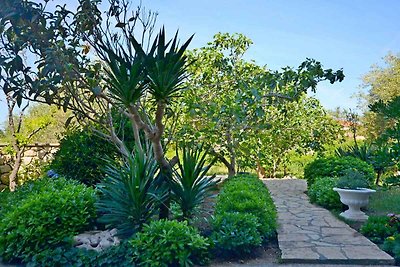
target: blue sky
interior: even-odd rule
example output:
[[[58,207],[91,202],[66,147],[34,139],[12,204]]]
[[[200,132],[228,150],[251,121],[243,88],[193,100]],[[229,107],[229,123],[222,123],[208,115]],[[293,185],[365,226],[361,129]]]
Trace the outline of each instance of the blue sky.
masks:
[[[167,31],[172,35],[178,28],[182,40],[194,33],[195,37],[192,42],[191,48],[201,47],[211,40],[213,35],[218,32],[243,33],[255,42],[246,55],[246,59],[254,59],[259,65],[266,65],[272,69],[278,69],[287,65],[296,67],[307,57],[317,59],[327,68],[337,69],[343,68],[346,78],[342,83],[331,85],[327,83],[323,83],[318,86],[317,97],[326,108],[332,109],[338,106],[345,108],[355,108],[358,100],[350,97],[360,91],[361,78],[363,74],[367,73],[373,64],[382,64],[382,58],[390,51],[394,53],[400,53],[400,33],[399,29],[400,13],[400,1],[394,0],[382,0],[378,1],[358,0],[347,1],[343,0],[328,1],[324,0],[246,0],[204,0],[200,1],[170,0],[142,0],[143,6],[159,12],[158,25],[165,25]],[[6,113],[4,101],[0,105],[0,121],[4,121]]]

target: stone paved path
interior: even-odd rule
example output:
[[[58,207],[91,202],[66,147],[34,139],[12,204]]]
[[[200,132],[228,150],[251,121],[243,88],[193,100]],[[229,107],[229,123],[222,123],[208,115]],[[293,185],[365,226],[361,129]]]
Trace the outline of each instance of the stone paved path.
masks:
[[[374,244],[366,238],[343,222],[334,217],[330,212],[325,209],[310,204],[308,197],[304,193],[306,190],[306,184],[305,180],[295,179],[267,179],[265,182],[271,193],[278,211],[278,241],[282,254],[281,258],[283,263],[318,263],[341,264],[358,264],[365,265],[380,264],[385,265],[390,264],[394,264],[394,259],[381,250]]]

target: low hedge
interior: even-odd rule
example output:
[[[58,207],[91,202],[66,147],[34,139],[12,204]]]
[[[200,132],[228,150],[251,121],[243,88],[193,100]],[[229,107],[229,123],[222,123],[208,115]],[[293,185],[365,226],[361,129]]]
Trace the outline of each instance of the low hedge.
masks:
[[[28,261],[34,256],[44,250],[53,248],[60,244],[65,243],[67,237],[71,237],[79,232],[87,229],[90,224],[94,222],[96,215],[96,211],[94,205],[96,199],[95,190],[73,181],[69,181],[63,178],[55,180],[48,178],[43,179],[22,186],[15,192],[7,194],[8,202],[7,207],[1,212],[0,225],[0,232],[5,234],[0,235],[0,255],[5,261],[18,260]]]
[[[375,173],[373,167],[369,164],[357,158],[352,157],[348,156],[349,157],[337,157],[319,158],[310,163],[305,167],[304,172],[304,177],[307,181],[309,188],[318,178],[333,177],[339,177],[344,175],[347,170],[352,170],[357,171],[364,175],[368,181],[371,186],[374,182]]]
[[[225,182],[222,189],[217,198],[215,209],[214,232],[212,236],[216,246],[216,249],[234,251],[239,254],[248,252],[249,247],[258,246],[258,239],[268,239],[275,235],[276,227],[276,209],[269,192],[264,183],[255,176],[251,175],[238,175]],[[231,229],[237,229],[238,239],[230,239],[226,232],[228,228]],[[257,235],[251,228],[257,225]],[[235,215],[231,214],[250,214],[253,216]],[[241,216],[243,220],[243,224],[237,221]],[[249,229],[241,229],[245,224]]]

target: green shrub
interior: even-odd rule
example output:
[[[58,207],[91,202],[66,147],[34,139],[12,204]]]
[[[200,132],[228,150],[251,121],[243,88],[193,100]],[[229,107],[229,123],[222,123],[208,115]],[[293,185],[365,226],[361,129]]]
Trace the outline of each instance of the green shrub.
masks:
[[[320,178],[315,181],[308,189],[308,195],[312,203],[315,203],[325,208],[330,209],[341,209],[342,205],[340,199],[339,194],[332,189],[336,186],[338,179],[336,178],[328,177],[326,178]]]
[[[259,230],[262,236],[267,238],[272,236],[275,234],[276,226],[276,210],[272,199],[267,188],[261,180],[254,176],[248,175],[239,175],[224,183],[222,190],[218,196],[215,208],[215,214],[218,215],[229,212],[249,213],[257,217],[260,223]]]
[[[307,165],[304,170],[304,177],[307,181],[309,187],[314,183],[317,178],[332,177],[339,177],[344,175],[345,171],[349,169],[357,171],[364,175],[367,180],[371,186],[374,182],[375,175],[373,167],[369,164],[357,158],[351,157],[329,157],[327,158],[320,158],[315,160]]]
[[[360,230],[361,233],[373,242],[375,243],[382,244],[386,238],[393,235],[397,232],[397,228],[398,226],[390,222],[391,218],[387,216],[370,216],[366,222],[363,225]]]
[[[339,177],[336,187],[344,189],[348,189],[353,190],[361,188],[366,188],[369,186],[368,182],[364,176],[364,175],[356,171],[349,169],[351,170],[346,170],[343,175],[344,176]]]
[[[245,213],[239,213],[224,213],[216,216],[213,222],[213,232],[211,236],[215,249],[223,254],[227,253],[237,255],[247,254],[251,253],[253,249],[262,244],[262,239],[258,230],[259,226],[258,218],[251,214]]]
[[[134,252],[134,256],[140,265],[147,266],[190,266],[194,264],[205,264],[208,260],[208,254],[209,244],[206,238],[202,237],[195,228],[187,225],[187,222],[183,222],[163,220],[154,221],[149,225],[145,225],[142,232],[138,233],[135,238],[131,240]]]
[[[105,173],[102,166],[104,165],[103,159],[105,155],[114,158],[117,154],[117,150],[112,144],[94,134],[88,129],[79,130],[78,128],[67,132],[60,142],[60,147],[54,156],[54,160],[50,163],[49,168],[54,170],[58,173],[67,178],[77,180],[92,186],[104,179]]]
[[[133,248],[127,241],[123,241],[118,246],[114,246],[99,252],[92,250],[81,249],[69,246],[60,246],[42,251],[33,256],[29,263],[28,262],[27,267],[43,267],[64,266],[87,267],[106,267],[110,266],[127,267],[133,266]]]
[[[384,242],[383,246],[383,250],[393,256],[396,261],[396,263],[399,263],[400,261],[400,234],[395,234],[397,235],[387,237]]]
[[[65,241],[65,239],[74,235],[86,229],[94,221],[96,214],[94,205],[95,199],[95,191],[92,189],[73,181],[68,181],[63,178],[56,180],[44,179],[38,181],[38,184],[34,183],[22,188],[16,192],[16,196],[10,196],[10,199],[15,198],[16,201],[10,209],[2,214],[5,216],[0,220],[0,232],[5,234],[0,235],[0,256],[7,261],[18,259],[26,261],[41,251],[52,248]],[[33,192],[28,193],[27,189],[31,187]]]

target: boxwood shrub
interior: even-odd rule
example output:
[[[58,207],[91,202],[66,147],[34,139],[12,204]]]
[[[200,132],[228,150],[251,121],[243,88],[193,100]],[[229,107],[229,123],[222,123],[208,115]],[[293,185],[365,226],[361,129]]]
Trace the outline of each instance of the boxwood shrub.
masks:
[[[369,164],[357,158],[352,157],[348,156],[349,157],[337,157],[319,158],[310,163],[305,167],[304,172],[304,177],[307,181],[309,187],[319,178],[332,177],[339,177],[344,175],[347,170],[352,170],[357,171],[364,175],[368,182],[372,185],[374,181],[375,173],[373,167]]]
[[[5,208],[0,219],[0,232],[5,234],[0,235],[0,255],[5,261],[18,260],[29,261],[30,258],[44,250],[52,248],[64,242],[67,238],[87,229],[89,225],[93,222],[96,216],[96,211],[94,205],[96,196],[94,190],[74,181],[69,181],[63,178],[55,180],[48,178],[43,179],[23,186],[13,193],[9,193],[8,197],[10,201],[6,209]]]
[[[238,175],[224,182],[222,189],[217,198],[215,209],[215,217],[213,221],[213,232],[211,235],[215,248],[215,250],[218,254],[238,256],[249,253],[260,244],[275,235],[276,227],[276,209],[268,190],[262,181],[255,176],[251,175]]]
[[[142,266],[191,266],[194,264],[206,264],[209,258],[208,253],[210,244],[207,239],[199,234],[196,228],[189,226],[186,221],[180,222],[173,220],[158,220],[144,226],[142,232],[137,233],[136,237],[131,240],[135,262]]]
[[[262,181],[255,176],[249,175],[238,175],[225,182],[222,190],[218,196],[215,208],[215,215],[223,216],[224,213],[238,212],[241,213],[248,213],[253,215],[258,219],[259,225],[258,230],[263,238],[268,238],[275,235],[276,227],[276,209],[268,190]]]
[[[319,178],[309,187],[308,191],[308,195],[312,203],[315,203],[325,208],[330,209],[341,209],[342,205],[340,199],[339,194],[332,189],[337,185],[338,178],[326,177],[328,178]]]
[[[216,216],[213,222],[213,231],[211,238],[217,252],[222,255],[232,255],[239,256],[244,253],[247,254],[251,253],[253,249],[262,244],[262,239],[258,229],[260,225],[257,217],[251,214],[238,212],[232,213],[228,212]]]

